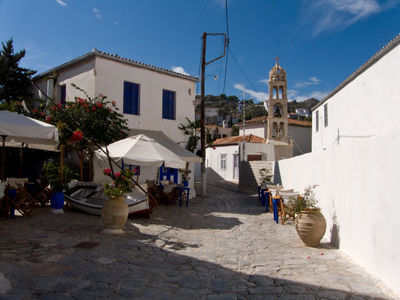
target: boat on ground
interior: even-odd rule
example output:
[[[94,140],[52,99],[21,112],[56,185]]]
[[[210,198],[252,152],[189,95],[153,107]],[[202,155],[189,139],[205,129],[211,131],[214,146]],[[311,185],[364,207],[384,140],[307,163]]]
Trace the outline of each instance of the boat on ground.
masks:
[[[101,212],[103,204],[109,197],[104,194],[102,185],[92,182],[86,182],[74,181],[69,184],[70,192],[65,193],[65,198],[68,203],[70,203],[73,208],[94,215],[101,215]],[[150,217],[150,208],[147,195],[135,189],[125,197],[125,202],[127,203],[129,210],[129,215],[142,215]]]

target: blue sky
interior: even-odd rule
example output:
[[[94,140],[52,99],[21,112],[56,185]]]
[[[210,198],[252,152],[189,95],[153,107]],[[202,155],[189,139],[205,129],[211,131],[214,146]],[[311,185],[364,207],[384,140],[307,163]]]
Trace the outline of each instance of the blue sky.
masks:
[[[225,87],[225,94],[241,97],[245,89],[245,98],[252,98],[261,101],[267,97],[268,89],[266,82],[270,68],[275,64],[275,57],[280,57],[280,64],[287,70],[289,100],[296,99],[300,101],[313,97],[321,99],[392,39],[400,32],[400,0],[228,0],[228,13],[230,40],[230,49]],[[203,32],[216,33],[226,32],[225,0],[85,0],[0,0],[0,41],[4,42],[12,36],[16,50],[26,48],[27,54],[21,65],[42,72],[91,51],[94,47],[102,51],[161,67],[180,71],[198,77],[201,49],[201,36]],[[207,66],[206,94],[219,94],[224,92],[225,58]],[[207,59],[217,56],[222,52],[222,40],[218,37],[210,38],[207,42]]]

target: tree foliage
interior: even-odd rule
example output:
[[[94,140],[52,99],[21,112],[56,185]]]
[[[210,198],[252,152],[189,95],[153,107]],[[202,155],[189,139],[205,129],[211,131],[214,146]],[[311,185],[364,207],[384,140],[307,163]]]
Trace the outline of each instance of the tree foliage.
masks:
[[[103,146],[125,137],[124,131],[128,129],[126,125],[128,120],[123,119],[123,115],[119,113],[115,102],[108,101],[106,96],[100,94],[92,99],[85,91],[75,85],[72,85],[78,90],[84,93],[85,98],[75,97],[75,101],[68,102],[64,105],[51,103],[46,105],[42,104],[39,108],[32,111],[32,117],[45,120],[45,121],[54,125],[59,126],[60,141],[66,144],[73,141],[80,149],[91,148],[96,145]],[[80,132],[83,138],[77,139],[77,132]]]
[[[4,43],[2,41],[2,48],[0,51],[0,100],[4,109],[21,112],[22,108],[22,101],[28,106],[32,103],[33,97],[30,91],[31,87],[31,77],[37,72],[29,69],[19,67],[21,59],[25,56],[26,52],[24,49],[18,52],[14,52],[13,41],[14,40],[10,39]]]

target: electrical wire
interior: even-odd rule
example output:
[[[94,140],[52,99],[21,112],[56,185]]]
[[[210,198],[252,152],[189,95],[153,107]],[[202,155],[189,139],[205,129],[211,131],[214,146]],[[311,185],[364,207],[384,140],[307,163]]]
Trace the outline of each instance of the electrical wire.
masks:
[[[226,82],[228,65],[229,47],[230,38],[229,31],[228,6],[228,0],[225,0],[226,16],[226,35],[227,41],[226,45],[227,51],[226,51],[225,70],[224,77],[223,90],[223,94],[225,94],[226,88]]]
[[[243,76],[254,90],[257,90],[247,76],[239,64],[233,53],[231,49],[229,49],[230,54],[231,52],[232,57],[236,64]]]

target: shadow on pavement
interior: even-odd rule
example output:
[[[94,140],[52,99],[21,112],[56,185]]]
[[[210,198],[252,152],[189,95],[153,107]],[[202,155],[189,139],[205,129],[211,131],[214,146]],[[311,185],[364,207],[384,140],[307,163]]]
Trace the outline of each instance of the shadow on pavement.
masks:
[[[38,209],[31,218],[18,218],[8,221],[0,220],[0,271],[11,284],[11,289],[0,295],[1,299],[150,299],[272,299],[276,298],[297,299],[369,299],[373,297],[363,294],[353,294],[339,289],[325,288],[320,286],[276,278],[263,274],[247,274],[221,266],[215,263],[180,254],[179,251],[188,247],[201,247],[197,245],[173,244],[164,243],[148,235],[142,235],[134,225],[127,226],[125,234],[118,236],[100,234],[101,226],[97,217],[71,211],[62,216],[58,215],[50,215],[48,210]],[[73,246],[83,243],[91,243],[91,248]],[[278,265],[260,272],[270,273],[273,268],[279,269]]]

